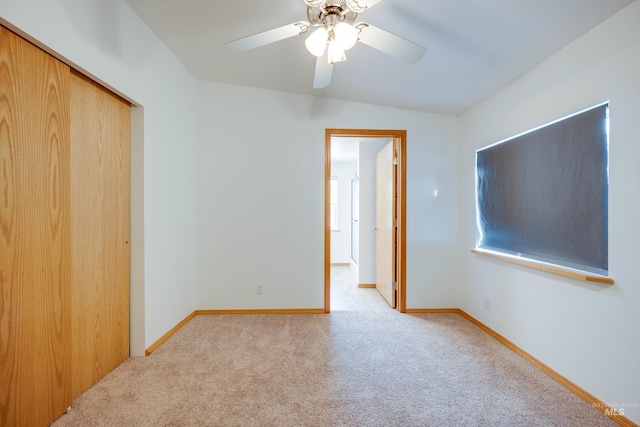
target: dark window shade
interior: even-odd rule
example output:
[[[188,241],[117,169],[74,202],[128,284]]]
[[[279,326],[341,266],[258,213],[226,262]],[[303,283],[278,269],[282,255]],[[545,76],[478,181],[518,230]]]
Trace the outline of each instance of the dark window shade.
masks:
[[[478,236],[478,247],[606,275],[608,270],[608,104],[604,104],[480,150],[476,152]]]

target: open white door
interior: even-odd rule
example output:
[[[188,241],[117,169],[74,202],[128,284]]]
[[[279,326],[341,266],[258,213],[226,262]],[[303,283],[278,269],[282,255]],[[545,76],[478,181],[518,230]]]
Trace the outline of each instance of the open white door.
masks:
[[[392,308],[396,308],[396,260],[397,228],[395,207],[396,193],[396,169],[394,160],[396,156],[396,145],[394,139],[377,154],[376,189],[376,287]]]

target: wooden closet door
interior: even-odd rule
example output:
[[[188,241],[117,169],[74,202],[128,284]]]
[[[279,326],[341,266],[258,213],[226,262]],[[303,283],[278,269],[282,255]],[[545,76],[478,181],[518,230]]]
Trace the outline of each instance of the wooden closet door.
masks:
[[[130,173],[130,105],[117,96],[79,74],[72,72],[70,85],[71,101],[71,203],[72,290],[73,371],[73,396],[77,397],[129,357],[129,251]]]
[[[69,160],[69,67],[0,26],[0,334],[0,426],[47,426],[71,405],[71,306]]]

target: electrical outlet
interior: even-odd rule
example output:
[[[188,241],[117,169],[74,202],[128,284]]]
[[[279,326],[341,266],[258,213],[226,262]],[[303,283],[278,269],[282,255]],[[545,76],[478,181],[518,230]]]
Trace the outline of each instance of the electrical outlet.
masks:
[[[261,284],[257,284],[256,287],[256,294],[261,295],[263,294],[263,285]]]
[[[484,305],[485,309],[490,311],[491,309],[491,302],[489,298],[485,297],[484,300]]]

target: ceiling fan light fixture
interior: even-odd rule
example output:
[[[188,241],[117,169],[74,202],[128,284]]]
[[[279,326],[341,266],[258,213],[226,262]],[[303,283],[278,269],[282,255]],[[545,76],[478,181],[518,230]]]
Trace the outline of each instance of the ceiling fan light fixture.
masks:
[[[359,42],[369,46],[381,52],[412,64],[422,60],[427,48],[365,22],[356,22],[357,16],[383,0],[303,0],[307,7],[307,21],[300,21],[278,27],[225,43],[228,48],[235,52],[242,52],[302,34],[306,34],[305,47],[312,55],[317,57],[313,87],[317,89],[327,87],[330,83],[334,63],[346,60],[346,52]]]
[[[313,55],[317,57],[323,56],[326,48],[329,35],[327,30],[323,27],[320,27],[312,33],[305,41],[305,45],[308,51]]]

